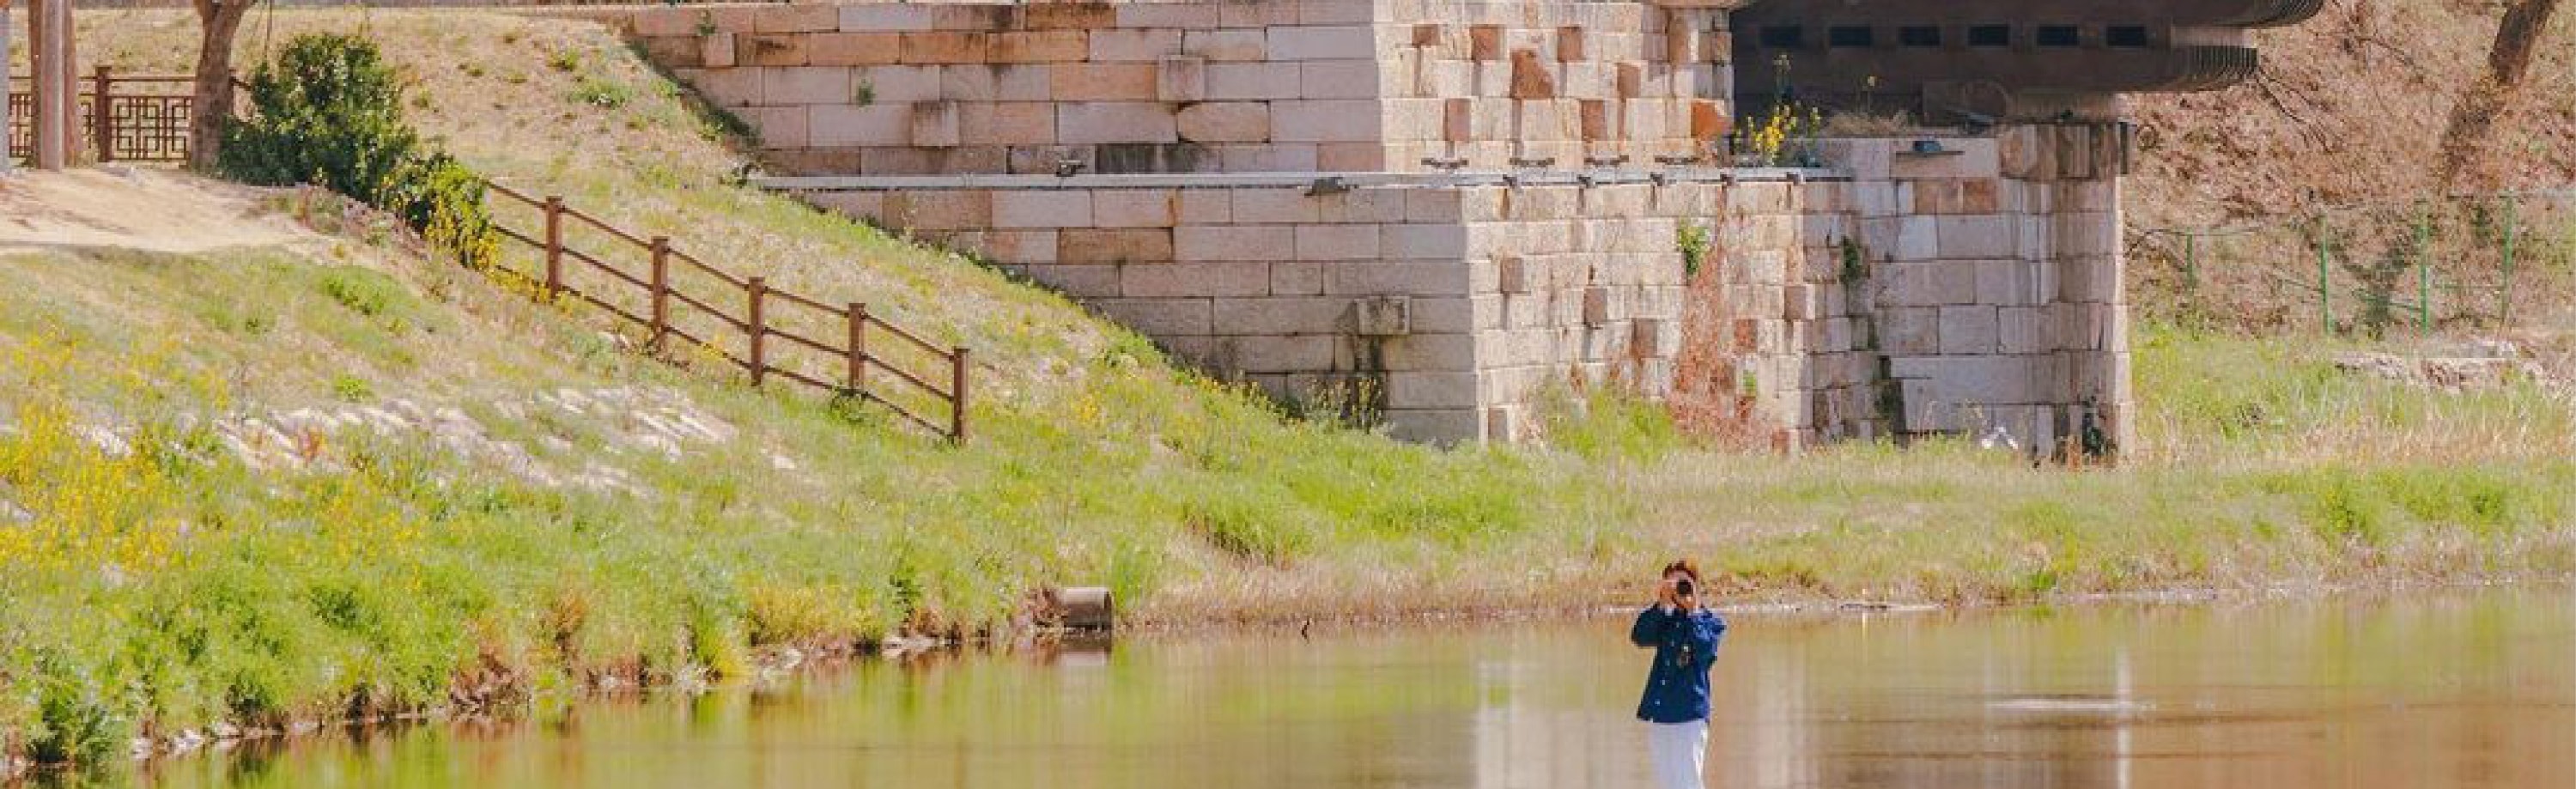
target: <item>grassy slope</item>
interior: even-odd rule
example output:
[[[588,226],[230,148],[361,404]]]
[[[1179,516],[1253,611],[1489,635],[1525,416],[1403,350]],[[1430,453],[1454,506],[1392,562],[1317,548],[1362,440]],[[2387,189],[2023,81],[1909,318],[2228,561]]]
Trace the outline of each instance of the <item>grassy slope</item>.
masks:
[[[1428,450],[1278,419],[1254,401],[1166,368],[1138,338],[965,264],[722,182],[739,160],[603,30],[582,24],[471,14],[281,12],[274,30],[367,29],[419,77],[418,119],[476,167],[702,249],[752,249],[733,261],[832,300],[863,297],[940,336],[978,347],[990,365],[981,441],[964,451],[801,396],[754,392],[616,353],[588,321],[549,314],[462,273],[354,239],[323,250],[161,259],[106,252],[0,260],[0,395],[20,430],[0,436],[9,496],[44,515],[9,534],[0,625],[0,733],[14,747],[67,745],[65,734],[324,715],[351,705],[417,706],[496,677],[544,689],[599,671],[667,679],[740,673],[756,648],[878,637],[906,621],[932,629],[999,622],[1036,583],[1111,582],[1145,622],[1509,607],[1575,608],[1629,599],[1635,572],[1678,550],[1703,556],[1738,599],[1892,598],[1975,602],[2155,588],[2242,588],[2565,572],[2576,565],[2576,532],[2568,528],[2576,436],[2563,395],[2527,388],[2461,399],[2334,375],[2316,346],[2158,333],[2141,343],[2150,450],[2131,469],[2082,475],[2037,470],[1958,446],[1841,448],[1790,460],[1685,450],[1654,414],[1610,403],[1558,434],[1565,452]],[[548,489],[406,438],[337,437],[313,471],[262,472],[210,458],[189,419],[327,403],[355,392],[457,405],[519,441],[617,465],[645,494]],[[744,432],[674,460],[600,450],[617,418],[516,423],[489,405],[553,386],[667,385]],[[164,13],[87,14],[89,52],[171,66],[188,31]],[[138,455],[110,458],[78,439],[70,425],[100,419],[138,430]],[[350,280],[387,294],[373,315],[350,305]],[[262,11],[244,45],[254,53],[270,22]]]
[[[2205,309],[2221,324],[2266,329],[2313,322],[2314,302],[2268,282],[2272,272],[2299,276],[2313,271],[2297,221],[2319,204],[2377,206],[2368,217],[2339,216],[2344,227],[2365,227],[2347,248],[2358,253],[2381,249],[2409,234],[2415,201],[2444,193],[2433,172],[2449,115],[2465,88],[2480,81],[2503,4],[2442,0],[2330,0],[2323,15],[2301,26],[2257,32],[2265,57],[2264,75],[2252,82],[2212,93],[2140,96],[2135,100],[2142,135],[2138,174],[2127,181],[2134,297],[2147,315],[2177,315]],[[2576,185],[2576,19],[2563,12],[2540,47],[2525,87],[2462,182],[2458,191],[2564,190]],[[2519,305],[2529,325],[2564,326],[2576,300],[2576,194],[2528,202],[2523,217],[2534,229],[2522,239]],[[2210,228],[2271,225],[2265,233],[2204,243],[2203,291],[2188,296],[2180,290],[2178,241],[2139,235],[2153,228]],[[2445,276],[2492,283],[2498,278],[2496,256],[2445,252],[2438,263]],[[2439,244],[2461,244],[2484,228],[2472,212],[2437,214]]]

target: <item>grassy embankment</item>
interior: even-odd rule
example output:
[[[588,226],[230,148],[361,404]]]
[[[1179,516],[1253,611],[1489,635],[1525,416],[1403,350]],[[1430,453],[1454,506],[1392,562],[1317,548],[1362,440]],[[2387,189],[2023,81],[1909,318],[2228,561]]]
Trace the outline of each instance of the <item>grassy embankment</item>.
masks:
[[[2138,343],[2147,448],[2125,469],[2085,473],[2036,470],[1961,446],[1842,447],[1789,459],[1696,450],[1651,411],[1610,402],[1557,430],[1558,448],[1437,451],[1284,418],[1259,401],[1169,367],[1140,339],[979,268],[724,182],[739,164],[710,125],[595,26],[474,14],[279,12],[275,32],[366,28],[419,77],[416,119],[475,167],[700,248],[752,249],[732,264],[830,299],[864,297],[904,322],[977,348],[987,365],[978,443],[963,450],[801,394],[755,391],[618,352],[597,328],[359,232],[290,247],[175,258],[91,249],[0,257],[0,486],[31,518],[0,531],[0,748],[50,758],[118,752],[126,738],[227,720],[268,725],[369,711],[478,703],[613,678],[676,681],[742,677],[765,650],[869,641],[906,627],[937,632],[1004,623],[1034,585],[1110,583],[1138,622],[1171,623],[1513,608],[1570,609],[1630,599],[1638,572],[1676,551],[1703,556],[1733,600],[1894,599],[1979,604],[2173,588],[2231,590],[2563,574],[2576,567],[2576,425],[2566,395],[2531,386],[2449,397],[2334,373],[2321,343],[2151,332]],[[214,419],[394,400],[455,408],[548,467],[612,469],[629,488],[549,486],[420,432],[349,430],[297,439],[308,465],[255,470],[222,450]],[[629,414],[510,409],[544,391],[663,386],[740,433],[666,454],[633,445]],[[121,62],[168,64],[189,32],[168,14],[108,12],[85,17],[88,51]],[[131,452],[103,452],[85,431],[113,425]]]

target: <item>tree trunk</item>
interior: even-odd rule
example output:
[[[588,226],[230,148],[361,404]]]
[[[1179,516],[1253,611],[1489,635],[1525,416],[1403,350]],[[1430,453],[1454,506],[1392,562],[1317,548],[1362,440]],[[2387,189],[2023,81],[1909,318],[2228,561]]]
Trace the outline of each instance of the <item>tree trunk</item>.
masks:
[[[234,95],[231,60],[235,36],[248,11],[258,0],[195,0],[194,4],[202,25],[201,47],[194,73],[194,102],[190,133],[189,167],[201,171],[212,171],[217,160],[224,124],[233,114]]]
[[[2456,107],[2442,141],[2437,176],[2445,191],[2454,188],[2489,141],[2498,116],[2507,110],[2531,67],[2537,43],[2545,34],[2561,0],[2520,0],[2506,11],[2491,50],[2485,77],[2470,88]]]

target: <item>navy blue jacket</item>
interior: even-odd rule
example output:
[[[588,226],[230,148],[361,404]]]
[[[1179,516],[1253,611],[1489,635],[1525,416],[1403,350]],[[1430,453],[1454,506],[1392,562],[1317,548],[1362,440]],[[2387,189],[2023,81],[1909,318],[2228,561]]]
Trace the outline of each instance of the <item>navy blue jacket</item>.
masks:
[[[1709,714],[1709,674],[1719,642],[1728,627],[1723,618],[1705,608],[1687,614],[1678,609],[1667,612],[1660,606],[1650,606],[1638,616],[1629,636],[1637,647],[1655,649],[1655,657],[1636,716],[1641,720],[1657,723],[1683,723],[1705,719]]]

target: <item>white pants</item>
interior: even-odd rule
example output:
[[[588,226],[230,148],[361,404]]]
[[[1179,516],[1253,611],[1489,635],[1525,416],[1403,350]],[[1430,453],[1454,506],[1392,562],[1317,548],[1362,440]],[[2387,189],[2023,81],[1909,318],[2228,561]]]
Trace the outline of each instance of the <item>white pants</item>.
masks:
[[[1649,723],[1648,743],[1653,770],[1659,789],[1701,789],[1708,735],[1708,725],[1706,719],[1682,723]]]

